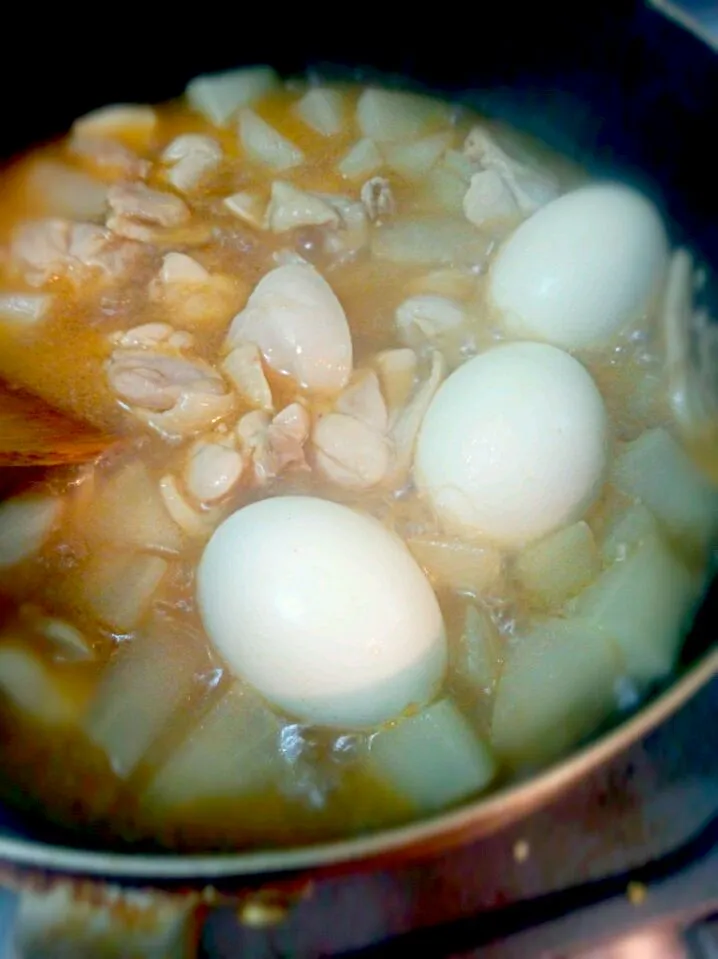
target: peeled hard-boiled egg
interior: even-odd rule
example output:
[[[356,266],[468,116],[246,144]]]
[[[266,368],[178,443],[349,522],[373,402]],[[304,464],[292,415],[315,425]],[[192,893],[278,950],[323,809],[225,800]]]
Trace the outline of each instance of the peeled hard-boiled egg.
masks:
[[[519,226],[498,253],[489,277],[489,302],[498,311],[509,334],[538,339],[569,349],[602,344],[643,314],[659,286],[667,263],[667,238],[660,214],[651,202],[635,190],[619,184],[598,184],[580,188],[553,200]]]
[[[460,534],[482,536],[506,546],[518,546],[579,518],[597,495],[606,469],[608,432],[607,415],[601,395],[587,370],[568,353],[547,344],[520,342],[498,346],[457,368],[438,390],[423,421],[416,448],[414,475],[419,490],[427,497],[446,529]]]
[[[447,652],[441,612],[431,586],[403,542],[370,517],[336,503],[312,497],[284,496],[256,502],[237,511],[218,528],[205,549],[198,571],[198,601],[207,634],[233,670],[256,688],[269,702],[307,722],[351,728],[370,726],[392,719],[411,704],[422,705],[431,699],[444,674]]]

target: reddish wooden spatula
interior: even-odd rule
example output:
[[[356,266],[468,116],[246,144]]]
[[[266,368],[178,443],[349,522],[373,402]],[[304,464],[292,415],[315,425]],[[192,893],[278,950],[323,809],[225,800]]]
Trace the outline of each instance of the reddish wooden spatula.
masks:
[[[44,401],[30,394],[12,389],[0,381],[0,467],[21,466],[45,466],[77,463],[89,460],[103,452],[117,438],[102,432],[87,424],[72,418],[52,408]]]

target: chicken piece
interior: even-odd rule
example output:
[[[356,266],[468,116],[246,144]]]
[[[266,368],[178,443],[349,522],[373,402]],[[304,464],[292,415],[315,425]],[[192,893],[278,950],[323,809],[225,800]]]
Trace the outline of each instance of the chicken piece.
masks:
[[[307,468],[304,449],[310,430],[310,418],[305,408],[300,403],[292,403],[273,418],[267,412],[257,410],[243,416],[237,425],[236,433],[241,449],[245,451],[251,459],[254,483],[260,485],[272,479],[289,467],[302,469]]]
[[[286,264],[272,270],[262,278],[253,291],[244,310],[235,316],[228,335],[228,347],[248,342],[257,345],[269,367],[279,373],[291,376],[302,388],[318,392],[338,392],[347,384],[352,366],[352,346],[350,330],[343,308],[330,286],[322,276],[310,266],[301,264]]]
[[[131,408],[134,415],[169,440],[176,440],[204,430],[231,413],[234,407],[233,396],[228,393],[224,380],[210,365],[198,359],[192,360],[166,352],[136,349],[115,349],[106,366],[108,382],[120,400]]]
[[[418,385],[406,406],[395,413],[390,424],[389,436],[394,450],[394,456],[387,479],[395,489],[406,482],[413,460],[414,450],[419,430],[431,402],[446,374],[446,362],[441,352],[434,350],[431,354],[429,374],[426,379]]]
[[[166,474],[160,481],[159,486],[160,494],[168,513],[176,524],[189,536],[196,539],[204,539],[209,538],[219,524],[224,518],[225,512],[221,507],[199,510],[195,509],[189,504],[181,491],[175,477]]]
[[[339,260],[344,260],[352,257],[369,244],[369,226],[365,209],[363,204],[340,195],[317,194],[335,210],[339,217],[339,222],[333,227],[325,230],[323,247],[325,253]]]
[[[381,433],[386,431],[388,424],[388,415],[387,406],[381,391],[377,374],[370,370],[362,370],[355,373],[349,384],[336,400],[335,411],[352,417]]]
[[[418,363],[416,354],[412,349],[401,348],[382,351],[374,357],[374,365],[377,371],[382,393],[391,414],[404,407],[415,385]]]
[[[463,150],[465,157],[478,164],[482,171],[494,171],[513,195],[520,212],[525,215],[529,215],[548,202],[558,196],[559,190],[558,184],[554,176],[546,171],[535,169],[509,156],[486,130],[478,126],[472,129],[466,139]],[[487,190],[486,181],[479,176],[478,186],[474,187],[475,173],[472,177],[472,185],[469,190],[470,195],[474,190],[474,198],[464,207],[470,220],[469,211],[474,209],[476,198],[482,189]],[[508,200],[504,193],[501,203],[508,206]],[[499,190],[494,178],[492,190]],[[494,195],[494,205],[498,202]]]
[[[428,347],[442,350],[451,364],[461,362],[462,351],[473,344],[470,319],[462,305],[447,297],[427,294],[408,298],[397,309],[395,314],[397,330],[402,341],[416,350],[421,351]]]
[[[371,221],[380,220],[396,212],[396,202],[389,182],[386,178],[374,177],[364,183],[360,192],[360,197],[368,216]]]
[[[113,345],[126,348],[141,348],[146,349],[162,345],[178,350],[192,349],[194,345],[194,337],[189,332],[176,330],[168,324],[155,322],[140,325],[127,331],[121,331],[111,334],[110,339]]]
[[[140,244],[119,238],[105,228],[90,223],[74,223],[61,219],[44,219],[25,224],[15,231],[12,238],[11,257],[30,285],[40,286],[53,279],[64,277],[78,284],[84,281],[90,273],[95,272],[113,280],[121,278],[148,253]]]
[[[162,161],[171,165],[166,175],[168,181],[180,192],[187,193],[197,188],[205,177],[219,167],[223,158],[222,146],[213,138],[199,134],[184,134],[174,139],[162,154]]]
[[[171,252],[164,256],[160,273],[150,282],[149,295],[154,302],[162,303],[170,312],[175,323],[192,327],[226,326],[239,305],[240,292],[228,277],[210,274],[200,263],[183,253]]]
[[[70,139],[69,148],[70,152],[101,175],[116,179],[146,179],[152,168],[151,162],[139,156],[123,144],[114,140],[98,136],[78,135]]]
[[[269,411],[273,411],[273,399],[270,386],[265,375],[259,350],[254,344],[240,344],[231,351],[222,363],[223,371],[233,384],[241,399],[252,407]]]
[[[183,200],[173,194],[152,189],[141,183],[114,184],[109,190],[107,199],[112,213],[107,220],[107,226],[114,232],[125,237],[146,242],[153,240],[159,231],[187,225],[191,218],[190,210]]]
[[[391,459],[391,447],[384,435],[364,422],[342,413],[330,413],[317,421],[312,434],[313,465],[328,479],[343,487],[358,490],[369,489],[382,481],[389,470]]]
[[[299,189],[291,184],[280,180],[275,180],[272,185],[270,201],[266,213],[266,222],[269,229],[275,233],[286,232],[303,226],[322,225],[338,226],[340,221],[337,211],[319,195]]]
[[[242,456],[233,446],[233,441],[230,436],[221,440],[210,441],[202,440],[194,444],[190,452],[184,475],[185,482],[188,492],[201,503],[213,503],[224,498],[240,481],[245,464]]]

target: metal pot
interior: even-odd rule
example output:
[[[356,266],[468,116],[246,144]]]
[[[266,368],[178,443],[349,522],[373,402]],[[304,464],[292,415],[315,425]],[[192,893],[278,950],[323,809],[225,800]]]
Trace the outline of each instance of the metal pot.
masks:
[[[475,7],[470,14],[451,8],[389,20],[389,12],[368,12],[356,22],[339,23],[259,8],[252,11],[251,27],[231,15],[213,16],[206,26],[192,22],[190,35],[178,44],[170,23],[114,23],[90,44],[64,18],[55,33],[45,18],[43,37],[32,41],[32,60],[21,73],[3,57],[0,69],[12,102],[2,144],[7,154],[67,128],[74,117],[105,102],[159,100],[177,94],[192,75],[245,62],[269,62],[290,74],[313,66],[390,73],[462,99],[531,132],[596,172],[625,176],[657,198],[672,223],[674,238],[686,241],[718,274],[718,206],[714,154],[707,149],[708,133],[718,115],[718,59],[708,45],[657,10],[637,2],[604,2],[592,8],[537,3],[531,9]],[[198,902],[261,887],[265,904],[284,891],[291,897],[307,877],[331,871],[374,866],[396,857],[422,856],[484,835],[539,806],[656,726],[718,672],[718,652],[709,623],[717,593],[712,589],[687,642],[678,676],[631,718],[533,779],[412,825],[340,842],[279,851],[201,856],[148,856],[119,851],[103,853],[47,841],[40,824],[26,822],[8,811],[0,835],[0,880],[47,885],[62,877],[76,881],[106,882],[185,895]],[[19,35],[31,37],[37,32],[28,9],[17,9]]]

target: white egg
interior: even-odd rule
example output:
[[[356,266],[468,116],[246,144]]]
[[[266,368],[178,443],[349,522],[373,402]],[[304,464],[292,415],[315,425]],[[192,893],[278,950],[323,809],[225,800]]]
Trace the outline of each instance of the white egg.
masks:
[[[198,600],[206,632],[232,669],[250,683],[271,703],[306,722],[352,728],[371,726],[394,718],[410,705],[430,701],[444,675],[447,652],[442,617],[432,587],[402,541],[372,518],[342,505],[312,497],[284,496],[256,502],[237,511],[218,528],[206,548],[198,570]]]
[[[667,264],[667,238],[660,215],[652,203],[635,190],[619,184],[598,184],[580,188],[553,200],[518,227],[498,253],[489,277],[489,302],[501,313],[507,331],[520,337],[538,339],[569,349],[602,344],[644,314],[662,279]]]
[[[275,268],[262,278],[253,291],[245,307],[233,320],[228,335],[229,347],[244,342],[254,343],[261,351],[267,364],[276,371],[293,377],[302,387],[319,392],[338,392],[347,384],[352,368],[352,344],[350,331],[344,311],[329,283],[309,264],[289,264]]]
[[[447,531],[482,536],[506,546],[518,546],[579,518],[593,501],[601,485],[606,466],[608,433],[607,416],[602,397],[587,370],[567,353],[547,344],[520,342],[498,346],[457,368],[438,390],[422,423],[415,456],[414,473],[419,490],[428,498]]]

